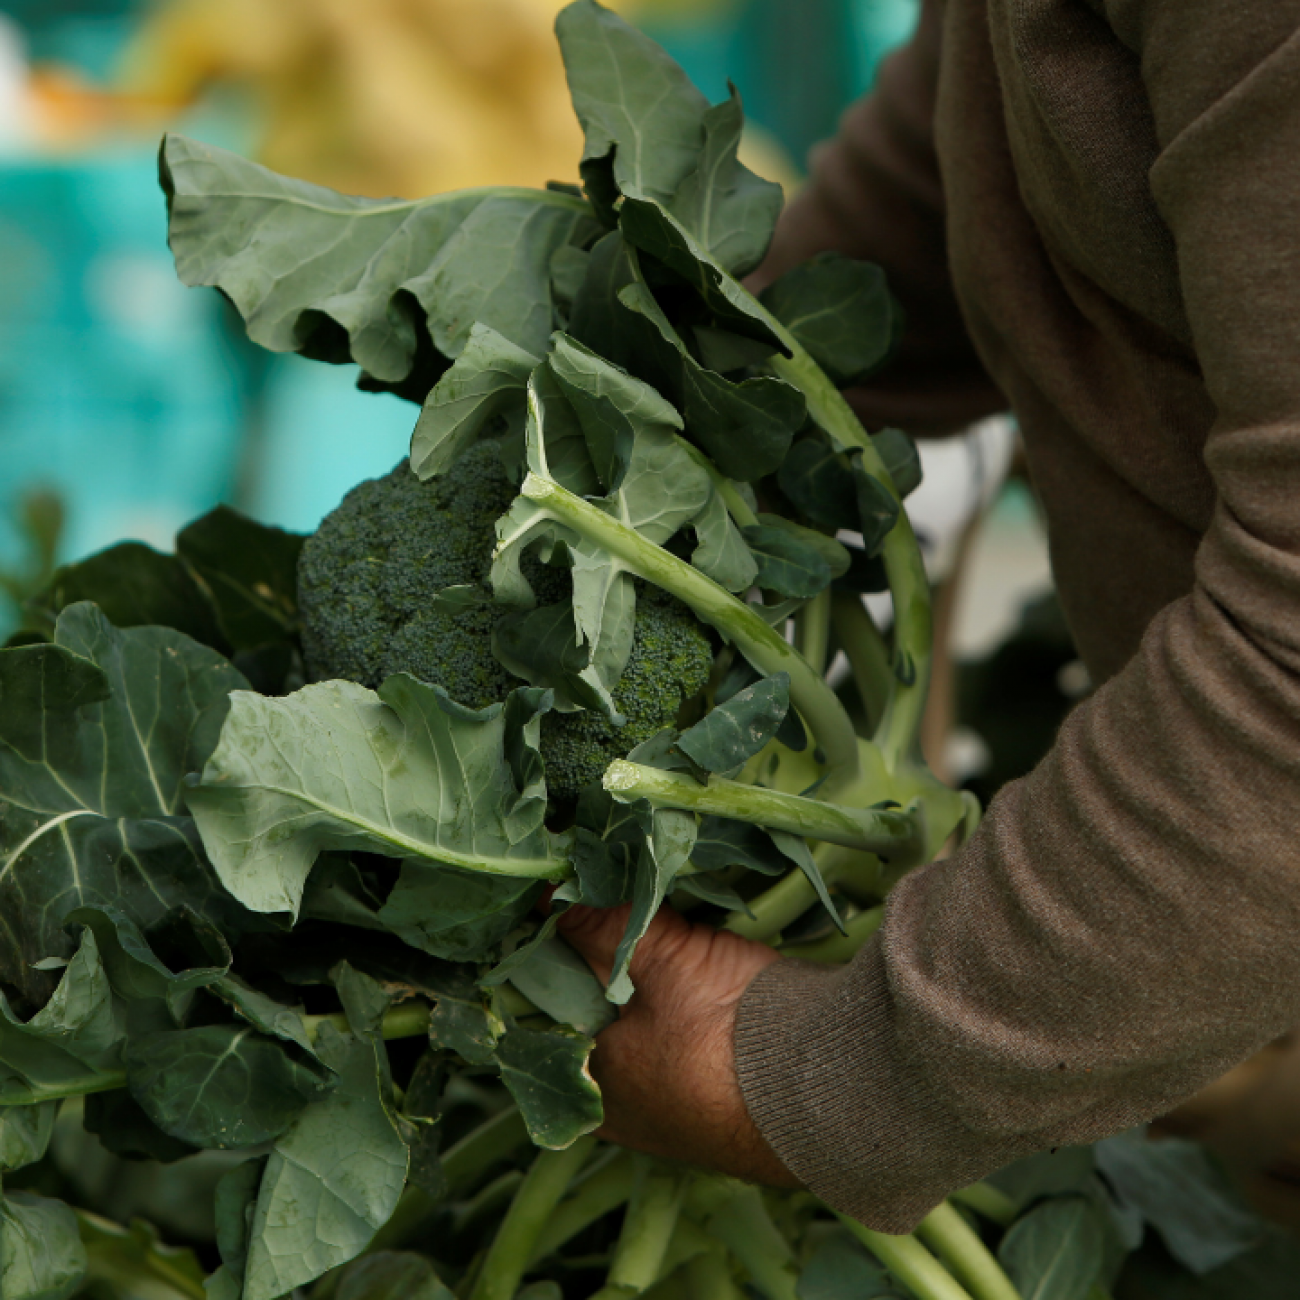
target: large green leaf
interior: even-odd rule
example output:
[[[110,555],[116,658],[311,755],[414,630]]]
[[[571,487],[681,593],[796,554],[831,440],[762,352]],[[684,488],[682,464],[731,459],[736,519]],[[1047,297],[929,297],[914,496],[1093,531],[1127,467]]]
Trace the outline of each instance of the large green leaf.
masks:
[[[796,1290],[798,1300],[894,1300],[899,1294],[889,1283],[887,1274],[848,1233],[841,1232],[825,1240],[814,1252],[800,1274]]]
[[[861,525],[856,483],[853,472],[843,456],[818,437],[804,437],[794,443],[779,471],[778,482],[782,490],[803,516],[812,522],[825,528],[858,530]]]
[[[0,1295],[6,1300],[66,1300],[77,1290],[86,1274],[87,1258],[73,1213],[63,1202],[23,1192],[10,1192],[0,1197]]]
[[[795,531],[795,525],[783,525],[769,521],[742,528],[742,536],[757,563],[756,585],[785,597],[809,600],[831,584],[833,573],[821,549],[807,534],[809,530]]]
[[[830,378],[842,387],[863,381],[884,363],[901,330],[901,310],[887,288],[884,272],[878,266],[831,252],[823,252],[791,269],[763,291],[759,299],[792,334]]]
[[[541,714],[550,706],[544,692],[520,687],[507,703],[476,712],[457,705],[442,690],[401,674],[388,679],[377,693],[346,681],[318,683],[280,700],[236,692],[221,742],[187,798],[216,870],[231,893],[253,911],[297,913],[307,875],[321,850],[366,850],[395,857],[416,858],[506,876],[558,879],[567,872],[566,841],[545,829],[546,791],[537,766],[511,765],[511,753],[537,754]]]
[[[726,589],[735,593],[745,592],[755,583],[759,567],[732,518],[720,493],[715,490],[706,505],[692,522],[698,544],[691,556],[691,563]]]
[[[644,196],[669,204],[678,220],[734,274],[743,275],[759,263],[767,249],[782,202],[780,187],[756,177],[737,158],[744,117],[734,87],[728,100],[713,108],[680,68],[656,43],[592,0],[580,0],[562,11],[556,26],[574,106],[586,137],[581,169],[589,195],[611,224],[616,195]]]
[[[338,1300],[453,1300],[452,1294],[441,1281],[427,1257],[413,1252],[378,1252],[355,1262],[342,1271],[335,1294]]]
[[[176,556],[161,553],[141,542],[125,541],[57,570],[47,587],[27,604],[29,616],[51,634],[60,614],[70,606],[92,600],[112,624],[120,628],[154,626],[173,628],[204,644],[225,648],[214,608],[184,562]]]
[[[522,409],[529,376],[538,364],[537,358],[487,326],[476,322],[461,354],[428,395],[412,437],[410,460],[412,470],[423,480],[444,473],[480,434],[488,423],[512,402]]]
[[[294,1057],[283,1045],[245,1025],[212,1025],[135,1036],[126,1050],[127,1085],[149,1118],[167,1134],[197,1147],[227,1149],[254,1146],[279,1137],[307,1104],[328,1091],[332,1081],[324,1071]]]
[[[27,1106],[0,1106],[0,1175],[8,1174],[34,1163],[43,1157],[48,1146],[60,1102],[53,1101]]]
[[[1023,1300],[1085,1300],[1102,1273],[1104,1232],[1098,1209],[1086,1198],[1070,1196],[1045,1201],[1013,1226],[999,1248],[999,1257]]]
[[[32,963],[72,951],[62,926],[69,911],[84,905],[115,907],[147,926],[181,903],[209,915],[231,920],[236,910],[215,879],[179,799],[185,774],[202,765],[216,743],[231,691],[247,683],[220,655],[167,628],[115,629],[93,605],[79,603],[60,614],[55,644],[0,651],[0,790],[6,803],[0,803],[0,976],[39,1002],[51,983]]]
[[[223,637],[237,650],[246,650],[293,636],[297,627],[297,562],[306,537],[257,522],[228,507],[220,506],[180,530],[175,541],[178,554],[202,579],[210,593]]]
[[[789,675],[783,672],[766,678],[740,691],[713,709],[702,719],[678,738],[677,747],[699,766],[709,772],[723,772],[739,767],[760,751],[777,732],[789,708]]]
[[[490,327],[524,350],[541,356],[554,323],[549,264],[558,247],[585,241],[596,229],[586,202],[562,192],[509,189],[468,190],[410,202],[355,198],[282,176],[224,151],[176,136],[165,138],[159,168],[170,214],[169,237],[180,277],[186,284],[218,286],[240,312],[253,341],[273,351],[294,351],[328,362],[356,361],[366,374],[367,384],[422,401],[448,363],[462,352],[475,321]]]
[[[710,105],[677,64],[656,43],[593,0],[580,0],[561,11],[556,26],[574,108],[586,136],[581,168],[588,191],[602,207],[609,208],[617,193],[645,195],[667,203],[697,166],[704,140],[704,119]]]
[[[548,1149],[561,1150],[599,1126],[604,1116],[599,1090],[589,1072],[587,1063],[594,1046],[592,1039],[563,1025],[544,1030],[519,1027],[509,1028],[497,1044],[494,1052],[503,1080],[518,1105],[534,1144]]]
[[[616,1015],[599,982],[584,960],[559,937],[548,937],[535,946],[524,961],[510,971],[509,981],[535,1005],[558,1022],[568,1025],[583,1034],[593,1037],[612,1022]]]
[[[285,1135],[277,1140],[267,1161],[249,1228],[243,1300],[274,1300],[358,1255],[395,1209],[407,1173],[407,1149],[381,1095],[372,1042],[362,1035],[340,1033],[327,1023],[318,1032],[317,1045],[321,1060],[340,1077],[338,1086],[321,1100],[308,1106]]]
[[[1116,1193],[1122,1205],[1140,1213],[1153,1226],[1175,1258],[1194,1273],[1203,1275],[1221,1266],[1260,1242],[1264,1223],[1243,1202],[1205,1148],[1194,1142],[1180,1139],[1148,1141],[1138,1136],[1123,1135],[1095,1144],[1094,1151],[1097,1166]]]
[[[403,863],[401,876],[378,915],[381,921],[406,942],[434,956],[453,961],[489,961],[497,945],[531,909],[544,888],[538,881],[456,869],[411,859]]]
[[[619,291],[619,302],[631,313],[645,322],[642,345],[656,353],[658,366],[669,381],[674,398],[681,405],[689,435],[707,452],[724,475],[744,481],[753,481],[774,472],[781,464],[794,436],[806,419],[806,403],[802,394],[790,384],[772,377],[760,376],[734,382],[698,363],[645,284],[632,282]]]

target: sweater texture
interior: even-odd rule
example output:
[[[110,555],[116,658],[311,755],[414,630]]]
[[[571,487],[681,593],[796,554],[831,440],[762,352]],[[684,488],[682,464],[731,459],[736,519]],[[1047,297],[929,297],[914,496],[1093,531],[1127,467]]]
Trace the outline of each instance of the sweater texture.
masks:
[[[897,423],[918,434],[942,432],[1009,405],[1019,417],[1065,613],[1098,690],[1069,715],[1051,752],[1033,773],[1005,788],[962,853],[913,872],[890,895],[883,930],[849,967],[828,971],[785,960],[767,968],[743,998],[735,1038],[740,1085],[754,1120],[783,1161],[829,1204],[884,1232],[908,1231],[949,1192],[1035,1150],[1098,1139],[1164,1112],[1300,1020],[1300,226],[1300,0],[949,0],[927,4],[915,40],[884,66],[876,92],[846,113],[838,138],[814,155],[813,180],[782,223],[769,267],[777,271],[827,247],[883,264],[910,322],[895,367],[851,398],[870,429]]]

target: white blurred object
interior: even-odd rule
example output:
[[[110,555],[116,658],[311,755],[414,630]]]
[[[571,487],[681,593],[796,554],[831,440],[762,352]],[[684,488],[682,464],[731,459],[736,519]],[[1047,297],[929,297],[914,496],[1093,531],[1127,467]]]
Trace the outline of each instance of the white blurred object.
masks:
[[[32,135],[32,119],[28,85],[29,77],[26,44],[22,31],[12,19],[0,12],[0,151],[13,152],[28,146]]]

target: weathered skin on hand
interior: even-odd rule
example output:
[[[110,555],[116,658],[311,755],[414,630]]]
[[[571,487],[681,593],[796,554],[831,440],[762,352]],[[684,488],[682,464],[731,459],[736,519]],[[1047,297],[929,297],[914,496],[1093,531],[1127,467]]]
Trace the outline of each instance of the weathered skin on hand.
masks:
[[[599,1035],[590,1066],[603,1094],[606,1120],[597,1135],[620,1145],[771,1186],[796,1187],[801,1185],[770,1149],[746,1111],[735,1072],[732,1040],[736,1009],[746,988],[762,969],[781,958],[766,945],[690,922],[666,906],[660,911],[638,947],[630,971],[637,990],[616,1021]],[[626,924],[628,910],[575,907],[560,920],[560,931],[603,981],[608,980],[615,951]]]

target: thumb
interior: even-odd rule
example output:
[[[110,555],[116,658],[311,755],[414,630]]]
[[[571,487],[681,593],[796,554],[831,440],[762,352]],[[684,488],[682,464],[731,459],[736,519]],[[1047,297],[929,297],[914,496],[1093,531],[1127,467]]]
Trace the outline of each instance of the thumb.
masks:
[[[559,933],[587,963],[602,984],[608,985],[611,976],[615,954],[626,929],[631,910],[630,903],[613,908],[601,908],[579,905],[567,909],[559,919],[557,927]]]

